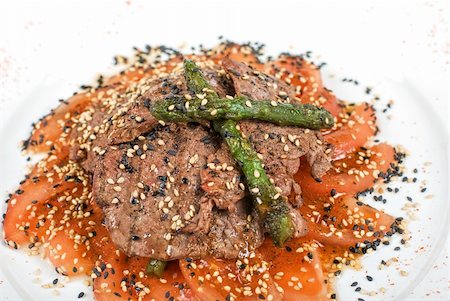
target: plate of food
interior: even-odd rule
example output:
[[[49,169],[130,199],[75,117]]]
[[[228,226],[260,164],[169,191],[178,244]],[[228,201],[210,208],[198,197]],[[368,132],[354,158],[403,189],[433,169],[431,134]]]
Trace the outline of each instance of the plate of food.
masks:
[[[240,43],[220,38],[217,45],[184,48],[150,45],[135,48],[130,56],[114,56],[114,67],[55,104],[46,98],[58,91],[60,82],[44,83],[22,100],[5,121],[0,133],[8,157],[0,174],[9,184],[3,211],[2,281],[8,285],[8,297],[26,300],[228,300],[400,300],[407,297],[429,269],[446,239],[446,223],[435,224],[447,220],[445,156],[445,130],[412,81],[383,79],[375,89],[328,66],[308,51],[302,53],[282,52],[265,54],[260,43]],[[52,107],[39,119],[32,119],[42,108],[41,100]],[[28,168],[12,171],[17,164]]]

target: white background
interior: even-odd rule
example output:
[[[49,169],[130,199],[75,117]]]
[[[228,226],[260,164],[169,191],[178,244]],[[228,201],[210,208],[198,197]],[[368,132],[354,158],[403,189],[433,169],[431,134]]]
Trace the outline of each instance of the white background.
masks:
[[[239,1],[170,2],[132,1],[102,1],[20,1],[0,2],[0,129],[14,126],[9,119],[25,98],[33,103],[32,93],[36,87],[51,87],[54,91],[48,94],[54,100],[41,104],[36,111],[14,117],[17,123],[29,123],[53,107],[57,99],[66,97],[80,84],[89,83],[99,71],[107,71],[115,54],[131,54],[131,46],[138,46],[164,44],[176,47],[187,41],[190,46],[205,43],[210,46],[216,42],[219,35],[241,42],[248,40],[266,42],[270,53],[286,50],[303,52],[307,50],[313,50],[332,66],[338,66],[337,72],[349,77],[375,78],[380,77],[399,82],[407,76],[434,109],[435,118],[448,126],[448,72],[450,43],[448,39],[448,2],[423,1],[419,2],[339,1],[289,2]],[[419,286],[409,295],[408,300],[449,300],[448,245]],[[0,179],[0,198],[13,188],[6,179]],[[12,169],[3,174],[19,180],[23,174],[23,169]],[[0,170],[8,158],[13,154],[0,151]],[[26,137],[26,131],[21,130],[13,140],[17,142]],[[6,290],[2,279],[0,277],[0,291]]]

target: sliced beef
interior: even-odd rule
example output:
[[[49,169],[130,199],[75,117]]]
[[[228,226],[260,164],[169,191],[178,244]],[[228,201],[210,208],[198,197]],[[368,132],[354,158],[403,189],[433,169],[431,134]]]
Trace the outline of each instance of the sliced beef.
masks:
[[[262,155],[266,171],[272,178],[277,186],[281,188],[283,195],[289,196],[293,193],[296,197],[294,205],[299,205],[301,201],[301,193],[299,185],[295,181],[293,176],[298,170],[300,162],[299,158],[306,155],[309,163],[312,167],[313,177],[320,178],[331,166],[326,150],[329,146],[325,144],[320,132],[291,126],[280,126],[265,122],[241,121],[239,124],[243,133],[251,140],[256,151]],[[223,62],[224,68],[231,78],[237,95],[244,95],[256,100],[270,99],[280,102],[289,102],[294,99],[295,92],[292,87],[283,82],[269,76],[260,74],[245,64],[234,61],[226,58]]]
[[[141,134],[149,131],[159,122],[153,116],[150,111],[151,103],[173,97],[179,97],[186,93],[187,89],[183,75],[177,73],[167,77],[154,79],[147,82],[144,86],[140,88],[139,95],[127,103],[121,108],[113,113],[113,116],[117,116],[117,123],[111,129],[108,134],[108,139],[111,144],[116,144],[130,141],[136,138]]]
[[[145,136],[130,143],[109,146],[102,160],[98,161],[94,174],[93,194],[97,202],[104,209],[106,223],[116,244],[122,248],[128,255],[149,256],[160,259],[175,259],[189,256],[196,257],[210,254],[217,257],[233,258],[244,248],[260,246],[262,231],[255,218],[248,221],[249,212],[239,208],[238,202],[243,199],[244,193],[239,187],[240,175],[230,157],[221,150],[222,142],[206,128],[196,124],[171,124],[166,126],[159,125]],[[235,247],[225,249],[217,247],[216,242],[228,234],[233,234],[221,244],[230,244]],[[216,172],[221,181],[209,181],[212,177],[201,175],[205,172]],[[223,170],[211,169],[213,163],[219,165],[218,161],[228,167]],[[228,181],[236,184],[227,187],[223,181]],[[212,190],[201,189],[205,185]],[[227,216],[227,220],[222,220],[222,216]]]
[[[295,99],[295,89],[284,82],[256,70],[245,64],[226,58],[222,62],[223,67],[232,79],[234,91],[238,95],[244,95],[256,100],[275,100],[279,102],[289,102]]]
[[[217,152],[208,156],[207,165],[208,168],[201,170],[200,174],[202,182],[201,185],[203,191],[207,192],[209,196],[213,199],[216,206],[221,209],[233,210],[233,206],[238,200],[243,198],[245,195],[244,191],[239,186],[242,181],[240,172],[233,163],[231,166],[229,163],[234,161],[229,152],[227,146],[222,144]]]

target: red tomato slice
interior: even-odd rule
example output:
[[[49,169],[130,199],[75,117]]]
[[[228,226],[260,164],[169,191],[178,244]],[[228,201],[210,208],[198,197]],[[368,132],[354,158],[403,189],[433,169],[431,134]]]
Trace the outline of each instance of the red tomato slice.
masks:
[[[188,284],[194,291],[195,296],[200,300],[204,301],[215,300],[281,300],[281,296],[277,290],[269,272],[268,263],[262,259],[259,253],[255,253],[253,258],[249,258],[234,260],[225,260],[209,258],[193,261],[189,259],[184,260],[180,260],[180,268]]]
[[[380,172],[386,173],[390,166],[394,161],[394,150],[392,146],[382,143],[365,150],[352,154],[346,159],[333,162],[333,166],[331,170],[326,173],[318,183],[311,175],[311,170],[309,166],[306,162],[302,161],[299,171],[295,176],[295,178],[302,188],[302,196],[308,199],[321,198],[328,198],[333,188],[338,194],[343,193],[352,195],[370,188],[374,185],[374,183],[378,178]]]
[[[72,123],[71,119],[84,111],[86,107],[90,104],[93,97],[97,96],[97,93],[78,93],[59,105],[59,106],[48,115],[43,117],[34,127],[34,129],[30,137],[27,142],[29,147],[28,150],[35,152],[43,152],[50,151],[53,147],[58,149],[67,148],[67,146],[59,139],[62,133],[69,130]],[[54,143],[47,144],[47,140]]]
[[[170,262],[161,278],[145,274],[145,270],[150,258],[136,257],[129,258],[117,250],[111,256],[102,255],[103,263],[99,264],[94,272],[94,292],[95,300],[99,301],[130,300],[170,300],[171,297],[174,300],[194,300],[192,292],[186,284],[178,265],[177,261]]]
[[[310,301],[329,300],[326,298],[327,292],[327,285],[325,284],[320,257],[317,250],[318,245],[310,241],[302,239],[293,239],[289,241],[281,248],[275,247],[270,239],[266,239],[264,243],[258,250],[262,255],[264,259],[270,263],[270,273],[279,289],[282,293],[282,300],[290,301],[301,300]]]
[[[71,192],[75,188],[80,184],[73,182],[68,182],[63,179],[59,179],[56,174],[52,183],[46,176],[34,176],[32,173],[21,185],[11,197],[8,202],[8,206],[4,221],[4,238],[10,245],[17,248],[18,246],[35,242],[36,226],[39,220],[38,217],[43,213],[38,211],[38,208],[45,206],[45,202],[50,200],[56,196]]]
[[[382,237],[390,230],[395,219],[391,216],[359,201],[353,197],[349,196],[344,196],[330,200],[323,201],[319,199],[309,200],[305,200],[304,206],[300,210],[305,218],[308,222],[308,233],[307,238],[318,241],[324,245],[336,246],[349,248],[365,241],[372,241]]]
[[[333,160],[343,159],[349,153],[353,152],[358,148],[365,145],[375,134],[377,132],[375,111],[367,102],[353,106],[347,106],[344,112],[340,114],[336,125],[337,129],[329,134],[325,134],[324,137],[326,141],[334,146],[334,150],[332,156]]]
[[[58,272],[66,275],[85,274],[91,272],[96,259],[96,255],[89,245],[89,236],[87,236],[84,230],[79,228],[75,220],[71,226],[67,226],[62,230],[57,232],[44,244],[45,254],[52,264],[56,267]],[[85,226],[84,224],[88,221],[84,220],[79,222]]]
[[[101,225],[102,216],[100,210],[96,214],[88,202],[88,197],[91,187],[83,185],[83,176],[78,173],[76,178],[69,176],[64,176],[60,178],[55,170],[48,171],[47,176],[42,175],[44,171],[41,164],[40,167],[35,167],[30,176],[24,181],[16,192],[10,199],[4,223],[5,240],[13,247],[27,245],[31,252],[36,254],[41,245],[46,253],[45,254],[60,272],[68,275],[85,273],[92,270],[92,266],[96,259],[96,255],[90,248],[90,240],[96,233],[91,223],[96,221],[96,224]],[[68,169],[73,170],[74,165],[59,165],[58,169]]]

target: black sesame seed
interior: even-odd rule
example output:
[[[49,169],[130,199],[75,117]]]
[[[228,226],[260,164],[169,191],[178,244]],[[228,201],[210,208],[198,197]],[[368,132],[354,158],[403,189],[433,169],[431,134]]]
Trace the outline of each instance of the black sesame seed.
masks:
[[[85,295],[84,292],[80,292],[78,295],[78,298],[81,298]]]
[[[333,188],[330,193],[331,196],[333,197],[337,194],[336,189]]]
[[[366,277],[368,281],[372,281],[373,279],[374,278],[368,275]]]
[[[167,151],[168,154],[172,156],[174,156],[178,153],[176,152],[178,151],[171,149]]]
[[[356,281],[352,283],[351,286],[352,287],[354,287],[358,285],[358,281],[357,283]]]

